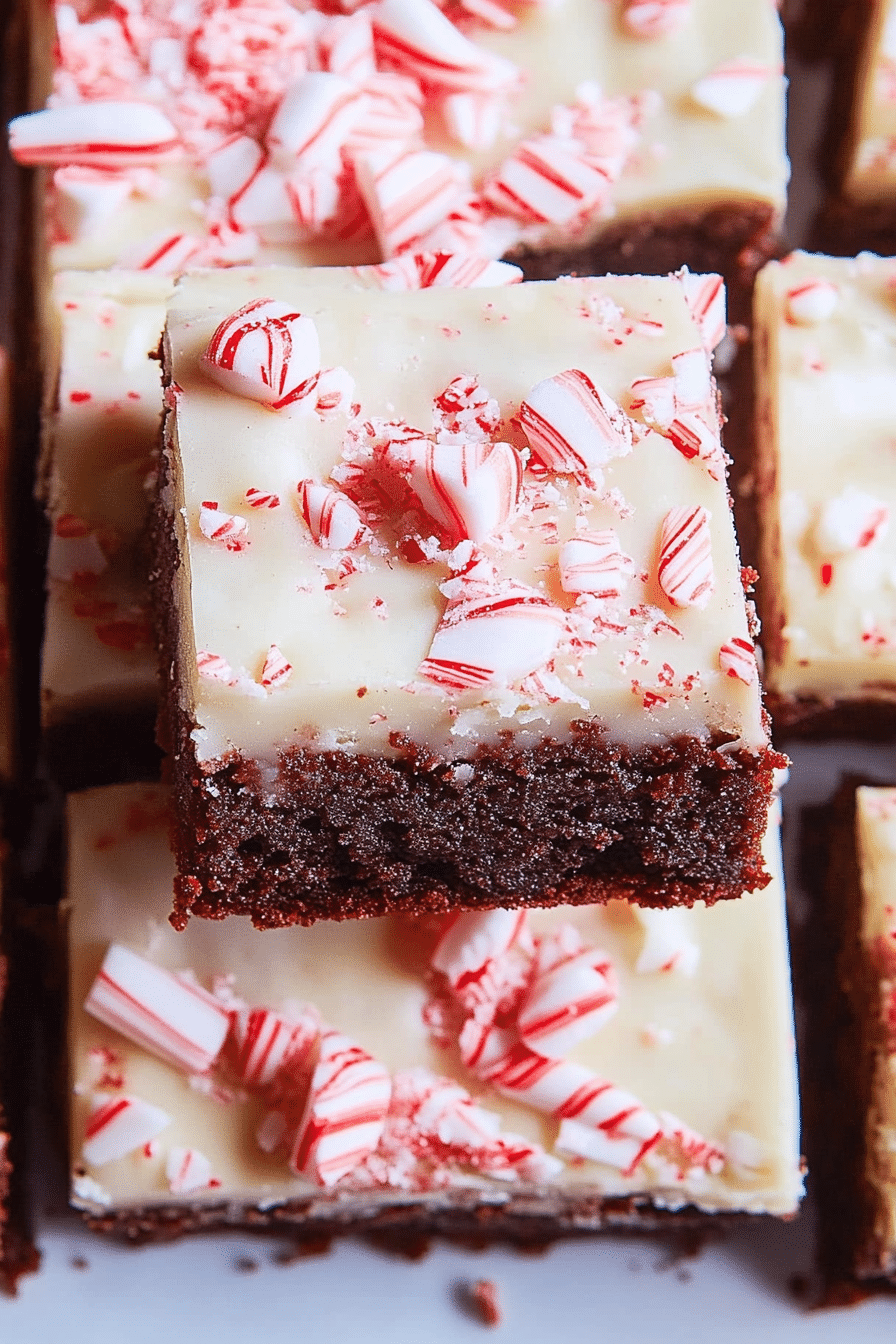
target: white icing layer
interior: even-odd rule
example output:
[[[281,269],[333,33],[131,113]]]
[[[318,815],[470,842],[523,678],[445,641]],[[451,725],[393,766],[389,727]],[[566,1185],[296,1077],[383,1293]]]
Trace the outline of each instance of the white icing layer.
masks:
[[[890,513],[896,508],[896,316],[894,263],[866,254],[853,261],[796,253],[784,263],[772,263],[760,273],[756,295],[759,487],[764,551],[762,587],[767,684],[778,693],[838,698],[891,698],[896,692],[896,527]],[[837,303],[830,305],[830,285],[836,287]]]
[[[311,1003],[325,1023],[357,1043],[393,1075],[420,1067],[456,1081],[501,1122],[501,1129],[554,1152],[559,1123],[483,1083],[463,1067],[453,1034],[439,1047],[421,1015],[428,999],[427,972],[441,921],[382,919],[261,933],[240,922],[193,921],[182,935],[167,924],[173,863],[167,849],[163,794],[160,789],[129,786],[76,795],[69,800],[70,1004],[73,1203],[88,1208],[219,1198],[266,1206],[320,1189],[314,1181],[291,1175],[281,1155],[262,1152],[254,1135],[265,1108],[257,1092],[226,1097],[218,1086],[190,1078],[89,1016],[82,1007],[111,940],[171,971],[190,970],[205,989],[227,977],[226,992],[300,1020],[299,1004]],[[619,1009],[591,1035],[568,1048],[568,1060],[634,1095],[655,1114],[670,1114],[726,1155],[723,1161],[679,1175],[661,1161],[645,1159],[629,1177],[607,1160],[562,1161],[534,1182],[542,1192],[577,1190],[613,1194],[645,1191],[662,1205],[792,1213],[801,1194],[790,988],[778,841],[774,826],[765,845],[772,885],[737,901],[673,912],[676,925],[701,952],[693,974],[637,970],[644,934],[631,909],[623,903],[530,912],[529,927],[537,938],[573,926],[586,945],[602,949],[613,965]],[[94,1098],[134,1097],[172,1118],[150,1149],[91,1167],[80,1154]],[[362,1207],[407,1198],[414,1187],[361,1189],[349,1174],[336,1187],[342,1201]],[[215,1187],[169,1193],[169,1165],[197,1153],[190,1168],[213,1173]],[[447,1167],[447,1188],[471,1185],[493,1199],[514,1186],[454,1164]]]
[[[347,273],[273,270],[198,274],[180,283],[170,312],[166,341],[176,391],[168,423],[175,492],[169,499],[184,562],[178,573],[180,691],[201,761],[213,761],[232,749],[267,758],[291,745],[385,753],[395,732],[461,758],[509,727],[522,743],[565,733],[572,719],[597,716],[611,739],[637,745],[685,732],[704,737],[718,730],[756,750],[765,743],[756,678],[727,675],[719,661],[722,644],[749,636],[706,357],[680,279],[616,278],[521,285],[502,290],[398,294],[364,292]],[[344,450],[357,458],[368,421],[404,421],[434,438],[433,403],[456,377],[474,374],[497,405],[481,437],[526,447],[516,416],[537,383],[576,369],[618,405],[612,414],[626,435],[594,457],[593,488],[579,487],[569,475],[523,475],[522,504],[510,525],[481,541],[483,559],[524,603],[517,624],[472,620],[480,592],[473,578],[439,590],[450,574],[445,553],[419,564],[439,527],[430,514],[409,531],[421,539],[408,552],[400,517],[372,523],[374,536],[341,554],[318,543],[301,513],[298,482],[346,483]],[[316,323],[323,366],[347,370],[356,414],[316,415],[312,396],[278,413],[255,400],[225,392],[204,371],[201,360],[219,323],[258,295],[287,302]],[[669,437],[625,416],[618,407],[635,404],[630,385],[643,376],[672,380],[673,358],[687,350],[703,368],[703,406],[694,413],[708,457],[686,457]],[[626,558],[621,597],[578,602],[560,587],[559,547],[577,530],[613,531]],[[446,691],[433,659],[486,663],[499,669],[479,690]],[[249,524],[238,549],[208,539],[199,514],[206,500]],[[565,416],[585,385],[578,375],[538,405],[545,414]],[[687,549],[673,549],[663,523],[679,508],[697,509],[698,536],[678,527]],[[695,599],[686,581],[691,543],[709,557],[712,578]],[[272,644],[291,666],[290,677],[268,693],[258,684]],[[275,510],[246,507],[250,488],[277,495]],[[357,572],[339,577],[346,556]]]
[[[850,148],[844,175],[843,188],[846,195],[861,204],[892,203],[896,189],[896,4],[891,0],[872,0],[865,8],[868,12],[850,133]]]

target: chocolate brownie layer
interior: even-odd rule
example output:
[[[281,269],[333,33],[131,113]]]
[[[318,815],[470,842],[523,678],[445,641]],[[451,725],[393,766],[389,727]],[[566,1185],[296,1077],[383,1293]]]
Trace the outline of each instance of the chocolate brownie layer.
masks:
[[[551,279],[570,272],[581,275],[624,274],[666,274],[686,266],[694,273],[720,272],[724,276],[728,292],[730,322],[749,322],[752,285],[756,273],[769,258],[782,255],[782,245],[772,207],[760,203],[747,203],[646,213],[633,220],[607,226],[596,243],[582,251],[570,248],[535,254],[526,252],[507,258],[521,264],[527,279]]]
[[[827,1305],[850,1303],[887,1284],[880,1276],[878,1248],[874,1245],[875,1195],[865,1176],[868,1152],[866,1119],[872,1097],[874,1050],[867,1024],[875,1019],[878,982],[867,963],[860,943],[861,893],[855,829],[856,788],[865,781],[851,777],[845,780],[831,806],[810,811],[803,822],[803,849],[810,857],[808,879],[823,896],[794,955],[796,989],[810,1006],[813,1014],[802,1045],[803,1103],[807,1154],[812,1186],[819,1208],[817,1255]]]
[[[182,866],[175,890],[175,922],[182,925],[190,915],[249,914],[258,926],[306,923],[322,917],[353,918],[390,912],[594,902],[621,896],[653,907],[736,896],[768,882],[759,850],[764,829],[747,819],[764,815],[771,793],[771,769],[786,761],[770,749],[758,755],[688,738],[638,752],[605,742],[599,726],[581,721],[570,741],[520,751],[511,745],[480,748],[469,783],[458,785],[451,764],[427,759],[411,747],[395,759],[372,759],[335,752],[288,751],[280,759],[280,804],[255,763],[238,758],[205,775],[191,757],[190,722],[180,718],[174,765],[176,852]]]

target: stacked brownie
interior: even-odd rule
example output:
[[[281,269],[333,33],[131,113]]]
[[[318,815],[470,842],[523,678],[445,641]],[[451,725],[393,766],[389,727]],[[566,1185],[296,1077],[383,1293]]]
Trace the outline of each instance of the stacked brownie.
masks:
[[[485,18],[420,0],[388,0],[347,13],[206,3],[195,12],[148,3],[81,14],[60,6],[52,103],[11,128],[15,156],[45,168],[47,418],[40,480],[51,524],[42,696],[48,760],[63,784],[106,783],[67,802],[72,1198],[93,1226],[139,1239],[212,1226],[288,1227],[295,1236],[378,1225],[533,1240],[602,1226],[674,1227],[720,1213],[793,1214],[801,1193],[792,1015],[773,772],[784,763],[769,742],[728,490],[712,356],[726,334],[723,272],[743,316],[756,266],[776,248],[786,180],[780,28],[766,1],[489,7]],[[157,655],[170,792],[134,781],[147,759],[134,734],[152,706]],[[508,256],[531,274],[643,270],[647,274],[526,283]],[[151,540],[143,536],[147,476],[156,490]],[[147,572],[152,572],[156,628],[148,623]]]

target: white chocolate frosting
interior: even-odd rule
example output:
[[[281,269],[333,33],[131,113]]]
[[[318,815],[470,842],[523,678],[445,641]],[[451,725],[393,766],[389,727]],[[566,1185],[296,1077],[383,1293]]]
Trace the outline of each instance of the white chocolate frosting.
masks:
[[[324,1195],[319,1181],[292,1173],[281,1154],[261,1151],[254,1136],[266,1104],[259,1090],[236,1088],[217,1067],[197,1080],[100,1021],[83,1007],[111,942],[155,968],[191,972],[191,984],[276,1011],[311,1003],[324,1023],[351,1040],[393,1079],[414,1068],[452,1080],[500,1119],[500,1132],[542,1151],[542,1175],[522,1184],[541,1192],[648,1193],[657,1204],[674,1207],[693,1202],[706,1209],[791,1214],[801,1195],[792,1012],[777,824],[771,825],[766,850],[772,885],[735,901],[652,915],[651,929],[623,902],[528,913],[492,912],[486,921],[525,919],[536,941],[559,935],[601,949],[618,995],[616,1013],[563,1052],[582,1071],[596,1073],[713,1153],[708,1168],[697,1160],[675,1172],[654,1153],[626,1175],[610,1159],[576,1160],[557,1152],[558,1122],[484,1083],[463,1066],[451,1027],[434,1040],[432,957],[450,969],[457,947],[433,954],[442,922],[387,918],[260,933],[241,922],[194,921],[179,935],[167,923],[173,863],[166,844],[165,795],[156,787],[123,785],[69,798],[70,1071],[73,1203],[96,1212],[189,1200],[224,1200],[267,1208],[292,1198]],[[149,1146],[106,1160],[86,1161],[82,1152],[88,1118],[98,1105],[126,1097],[158,1133]],[[412,1162],[399,1190],[361,1164],[331,1187],[345,1209],[420,1197]],[[448,1160],[423,1197],[437,1202],[454,1188],[477,1189],[491,1202],[521,1188],[519,1180],[493,1178]],[[173,1153],[188,1154],[201,1182],[186,1194],[170,1176]],[[663,945],[663,969],[638,962]]]
[[[434,438],[433,402],[456,377],[474,374],[502,420],[487,436],[515,459],[527,441],[514,417],[537,384],[574,368],[622,407],[633,404],[632,383],[648,376],[669,392],[674,358],[687,350],[703,402],[701,432],[718,455],[716,408],[705,353],[680,278],[613,278],[521,285],[499,290],[383,293],[363,290],[349,272],[280,270],[196,273],[179,284],[169,315],[166,341],[174,392],[168,425],[174,486],[166,506],[176,521],[183,563],[176,578],[180,631],[178,675],[182,706],[193,723],[198,760],[212,762],[234,749],[269,762],[291,745],[387,754],[396,731],[458,759],[510,727],[521,744],[567,733],[570,720],[595,716],[613,740],[638,746],[684,732],[704,738],[719,731],[755,751],[765,738],[722,459],[686,458],[665,435],[619,412],[627,440],[585,488],[568,474],[524,472],[520,507],[476,546],[487,565],[552,624],[554,645],[524,666],[510,667],[521,639],[544,634],[501,625],[491,655],[506,669],[477,690],[446,690],[423,667],[453,635],[443,584],[469,553],[440,550],[428,515],[416,532],[432,560],[408,552],[384,523],[353,550],[326,550],[303,517],[297,483],[341,481],[369,421],[403,421]],[[311,408],[314,396],[278,411],[214,382],[200,362],[221,321],[261,294],[311,318],[323,367],[349,378],[351,407],[323,418]],[[622,551],[617,599],[592,603],[560,588],[562,543],[584,533],[610,533]],[[686,592],[694,567],[666,564],[667,528],[675,510],[696,511],[695,564],[708,564],[708,584]],[[567,623],[596,610],[599,633],[583,654]],[[213,534],[215,516],[244,531],[236,546]],[[269,649],[290,664],[284,680],[267,681]],[[739,640],[746,667],[733,674],[721,650]],[[276,509],[251,507],[247,491],[276,496]],[[339,566],[348,555],[357,571],[342,579]],[[460,578],[460,597],[479,591]],[[554,679],[535,684],[527,672]]]
[[[414,163],[415,181],[436,168],[448,176],[443,206],[420,214],[420,232],[495,256],[517,245],[588,244],[609,221],[672,208],[758,201],[783,214],[788,169],[784,149],[784,90],[781,24],[769,0],[692,0],[678,5],[664,31],[648,31],[622,0],[494,5],[491,22],[459,8],[460,28],[427,0],[382,0],[374,5],[351,5],[353,27],[308,5],[299,13],[286,2],[258,7],[192,1],[175,7],[142,0],[121,12],[77,18],[74,7],[55,4],[60,60],[51,74],[50,121],[14,126],[13,142],[24,161],[47,164],[53,268],[145,267],[173,272],[190,265],[247,263],[340,264],[372,261],[401,248],[397,233],[378,211],[391,209],[393,187],[372,187],[360,214],[353,174],[360,157],[409,149],[440,157]],[[489,182],[533,136],[584,201],[582,210],[545,200],[545,177],[522,192],[538,209],[498,208]],[[252,161],[270,152],[263,176],[244,192],[247,172],[221,169],[214,155],[232,134],[248,137],[242,149]],[[77,110],[100,101],[129,106],[103,135]],[[610,130],[610,138],[584,140],[569,120],[577,106]],[[394,84],[385,95],[382,76],[407,80],[396,108]],[[290,210],[286,181],[297,183],[299,204]],[[482,229],[481,206],[488,200],[488,224]]]
[[[776,693],[831,698],[892,698],[896,690],[896,527],[890,515],[896,504],[896,312],[894,263],[867,254],[851,261],[797,253],[782,263],[772,263],[760,273],[756,294],[759,492],[763,540],[762,587],[767,686]]]
[[[875,1033],[875,1059],[872,1103],[866,1121],[867,1150],[866,1176],[876,1196],[876,1221],[873,1234],[879,1248],[881,1274],[896,1272],[896,1034],[894,1028],[896,1001],[896,838],[896,789],[863,787],[856,791],[856,822],[862,896],[861,937],[870,975],[879,976],[879,1018],[865,1027]]]
[[[867,6],[867,27],[864,35],[850,137],[849,154],[844,174],[843,191],[850,199],[863,204],[892,203],[896,186],[896,4],[891,0],[872,0]]]
[[[151,627],[144,559],[140,549],[148,507],[147,483],[158,441],[161,412],[161,375],[157,352],[171,280],[152,274],[65,273],[55,277],[51,299],[52,327],[47,385],[55,397],[45,419],[43,489],[52,531],[48,568],[46,619],[42,667],[43,718],[46,724],[58,723],[86,709],[155,704],[157,657]]]

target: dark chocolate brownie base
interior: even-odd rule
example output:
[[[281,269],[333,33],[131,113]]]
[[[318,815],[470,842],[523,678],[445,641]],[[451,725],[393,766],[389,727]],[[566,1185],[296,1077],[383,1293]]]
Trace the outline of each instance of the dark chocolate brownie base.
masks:
[[[809,810],[803,819],[801,838],[808,886],[821,896],[793,950],[796,991],[812,1011],[803,1037],[801,1069],[805,1140],[812,1189],[818,1206],[817,1254],[826,1305],[849,1304],[874,1291],[894,1291],[896,1280],[881,1278],[879,1249],[874,1242],[875,1195],[866,1179],[866,1122],[872,1091],[873,1050],[867,1027],[878,1017],[877,980],[869,975],[859,940],[861,901],[855,834],[855,790],[865,780],[846,778],[831,806]]]
[[[733,898],[767,883],[760,850],[774,771],[785,759],[769,749],[759,755],[687,738],[634,752],[607,742],[599,726],[582,722],[568,741],[521,751],[511,743],[480,750],[470,782],[459,786],[448,763],[424,758],[410,746],[391,760],[293,750],[281,757],[279,786],[274,791],[255,763],[236,758],[205,775],[191,758],[190,724],[181,718],[173,767],[175,798],[174,840],[180,875],[176,881],[173,923],[182,927],[191,914],[217,918],[233,913],[248,914],[259,927],[371,916],[393,911],[436,912],[465,908],[595,902],[621,897],[655,906]]]
[[[702,208],[696,207],[640,213],[637,218],[608,225],[597,241],[585,249],[564,248],[541,253],[523,252],[507,257],[521,266],[527,279],[552,279],[564,274],[592,275],[615,274],[667,274],[686,266],[694,273],[722,273],[728,289],[729,321],[749,322],[753,281],[758,270],[770,259],[783,253],[773,208],[767,203],[746,201]]]
[[[606,1232],[671,1236],[683,1232],[717,1232],[758,1218],[741,1214],[708,1214],[690,1207],[673,1212],[653,1206],[648,1199],[550,1195],[514,1194],[497,1203],[483,1203],[474,1191],[441,1196],[438,1203],[404,1198],[403,1203],[384,1206],[380,1200],[348,1201],[346,1208],[332,1200],[296,1200],[262,1210],[233,1203],[170,1205],[82,1215],[90,1229],[138,1244],[174,1240],[189,1234],[226,1229],[271,1234],[315,1246],[336,1236],[388,1237],[393,1247],[417,1246],[431,1236],[479,1246],[503,1241],[521,1248],[543,1248],[563,1238]]]
[[[837,737],[873,742],[896,740],[896,695],[891,699],[828,700],[814,697],[782,696],[768,691],[765,699],[772,718],[775,741],[790,741],[795,740],[822,741]]]

